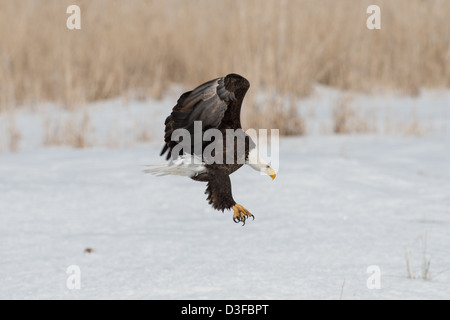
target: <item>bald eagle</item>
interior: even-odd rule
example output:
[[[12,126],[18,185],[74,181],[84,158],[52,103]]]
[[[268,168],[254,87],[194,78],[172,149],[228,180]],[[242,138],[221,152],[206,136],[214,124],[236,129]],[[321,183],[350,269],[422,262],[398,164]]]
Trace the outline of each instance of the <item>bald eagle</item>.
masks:
[[[165,122],[165,128],[164,145],[160,155],[166,154],[166,162],[152,165],[144,172],[162,175],[172,174],[190,177],[194,180],[208,183],[206,189],[207,199],[214,209],[218,210],[233,209],[233,221],[245,223],[248,217],[255,218],[249,211],[233,199],[229,175],[239,169],[243,164],[247,164],[257,171],[265,173],[274,179],[276,174],[267,161],[260,155],[254,142],[241,128],[240,113],[244,97],[250,86],[249,81],[240,75],[230,74],[226,76],[211,80],[186,93],[182,94]]]

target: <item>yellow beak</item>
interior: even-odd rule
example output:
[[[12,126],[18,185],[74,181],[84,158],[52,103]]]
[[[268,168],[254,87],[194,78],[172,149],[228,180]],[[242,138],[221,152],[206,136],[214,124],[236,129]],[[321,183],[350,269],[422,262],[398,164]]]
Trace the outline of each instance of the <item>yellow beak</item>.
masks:
[[[266,171],[267,173],[272,179],[273,181],[276,177],[276,174],[274,170],[272,168],[268,168]]]

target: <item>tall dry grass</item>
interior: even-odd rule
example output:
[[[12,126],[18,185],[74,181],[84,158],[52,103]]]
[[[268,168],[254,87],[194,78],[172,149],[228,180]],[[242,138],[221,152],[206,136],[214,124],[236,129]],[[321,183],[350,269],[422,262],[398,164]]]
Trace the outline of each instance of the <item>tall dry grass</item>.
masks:
[[[87,101],[134,94],[160,97],[171,83],[183,83],[191,87],[212,78],[232,72],[240,73],[248,78],[252,85],[243,119],[255,126],[263,124],[258,119],[264,119],[264,126],[276,125],[277,118],[292,119],[292,110],[283,111],[282,104],[269,98],[264,106],[256,104],[255,94],[262,90],[272,91],[274,96],[284,92],[297,97],[307,95],[315,83],[351,90],[394,89],[412,93],[423,87],[450,87],[450,18],[450,0],[373,0],[367,1],[341,0],[138,0],[0,0],[0,110],[41,101],[57,101],[69,108],[75,108]],[[374,31],[366,29],[366,7],[371,4],[380,5],[382,14],[382,29]],[[81,30],[70,31],[66,27],[66,7],[75,3],[81,7]],[[301,122],[291,121],[286,133],[294,133]],[[251,116],[254,110],[268,110],[257,117]]]

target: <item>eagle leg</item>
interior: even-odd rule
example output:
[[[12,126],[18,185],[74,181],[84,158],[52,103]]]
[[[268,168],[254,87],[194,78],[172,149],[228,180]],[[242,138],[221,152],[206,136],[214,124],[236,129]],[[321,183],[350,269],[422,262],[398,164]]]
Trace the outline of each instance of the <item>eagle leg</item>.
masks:
[[[252,217],[254,221],[254,216],[245,208],[241,205],[237,204],[235,204],[232,208],[234,212],[233,219],[234,222],[236,223],[243,222],[243,225],[245,225],[245,222],[248,217]]]

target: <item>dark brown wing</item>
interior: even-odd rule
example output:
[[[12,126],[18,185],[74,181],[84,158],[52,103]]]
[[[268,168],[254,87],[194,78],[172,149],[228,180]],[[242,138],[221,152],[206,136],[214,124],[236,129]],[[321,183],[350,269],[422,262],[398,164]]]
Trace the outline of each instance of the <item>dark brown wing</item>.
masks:
[[[172,140],[172,135],[175,130],[180,129],[185,129],[189,131],[191,135],[191,142],[194,143],[194,121],[202,121],[202,132],[208,129],[223,127],[222,122],[225,119],[230,128],[233,127],[240,128],[240,108],[245,94],[249,87],[248,81],[239,75],[231,74],[223,78],[218,78],[207,82],[199,86],[193,90],[185,93],[180,97],[172,111],[165,121],[165,144],[161,152],[161,156],[168,150],[167,159],[171,157],[173,148],[178,142]]]

